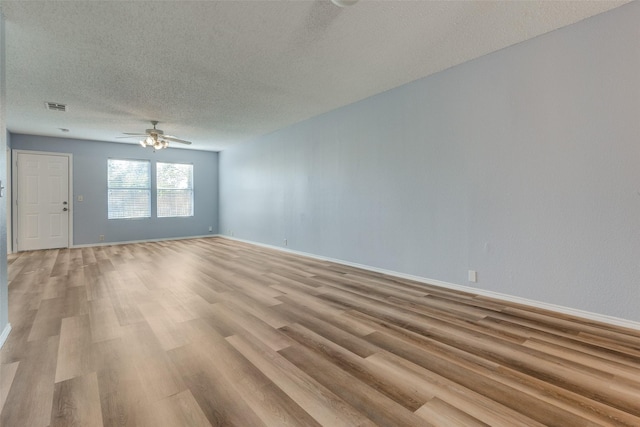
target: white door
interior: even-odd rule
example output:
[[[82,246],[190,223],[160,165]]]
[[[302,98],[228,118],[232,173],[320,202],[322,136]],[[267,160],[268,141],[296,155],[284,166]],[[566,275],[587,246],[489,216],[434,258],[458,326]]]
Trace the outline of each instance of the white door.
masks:
[[[69,158],[65,155],[32,154],[18,153],[17,158],[17,218],[18,222],[17,243],[18,251],[69,247]]]

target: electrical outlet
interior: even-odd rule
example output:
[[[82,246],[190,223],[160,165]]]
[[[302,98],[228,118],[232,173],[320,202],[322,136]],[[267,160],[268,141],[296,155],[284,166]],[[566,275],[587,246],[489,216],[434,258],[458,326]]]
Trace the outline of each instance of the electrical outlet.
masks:
[[[471,282],[476,283],[477,281],[477,271],[473,270],[469,270],[468,273],[468,281]]]
[[[105,235],[99,235],[99,241],[101,241],[101,242],[105,240]]]
[[[288,244],[288,240],[286,239],[284,239],[284,246],[287,246]]]
[[[234,232],[232,231],[230,231],[230,235],[233,236],[234,236]]]
[[[213,227],[211,226],[210,225],[208,231],[211,232],[213,231]]]

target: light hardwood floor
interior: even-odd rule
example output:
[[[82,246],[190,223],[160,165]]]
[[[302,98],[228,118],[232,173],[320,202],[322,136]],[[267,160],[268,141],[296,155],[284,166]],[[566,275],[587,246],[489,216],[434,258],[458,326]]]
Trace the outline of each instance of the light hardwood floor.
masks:
[[[640,332],[422,284],[218,238],[211,238],[103,247],[27,252],[9,256],[10,320],[14,329],[0,353],[0,425],[4,427],[57,426],[206,426],[210,425],[259,426],[483,426],[640,426]]]

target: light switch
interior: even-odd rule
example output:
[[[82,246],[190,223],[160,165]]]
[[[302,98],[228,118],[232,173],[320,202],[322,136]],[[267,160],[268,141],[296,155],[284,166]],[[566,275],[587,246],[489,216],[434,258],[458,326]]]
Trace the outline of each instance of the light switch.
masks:
[[[83,195],[78,195],[77,197],[77,201],[79,202],[83,202]]]
[[[468,273],[468,281],[471,282],[476,283],[477,281],[477,272],[474,270],[469,270]]]

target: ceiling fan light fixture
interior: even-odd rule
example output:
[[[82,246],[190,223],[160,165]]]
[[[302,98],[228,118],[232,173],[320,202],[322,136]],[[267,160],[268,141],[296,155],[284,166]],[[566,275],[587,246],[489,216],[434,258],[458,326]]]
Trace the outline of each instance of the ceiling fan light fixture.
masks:
[[[142,147],[151,147],[155,149],[161,149],[168,148],[171,142],[175,142],[183,144],[190,145],[190,141],[183,140],[176,137],[175,136],[165,135],[163,131],[156,128],[158,121],[151,121],[153,128],[145,130],[145,134],[137,133],[123,133],[128,136],[116,137],[119,138],[127,138],[140,137],[144,138],[138,141]]]
[[[158,138],[158,135],[149,135],[144,139],[139,142],[142,147],[151,147],[157,150],[163,149],[168,147],[169,145],[168,141]]]

